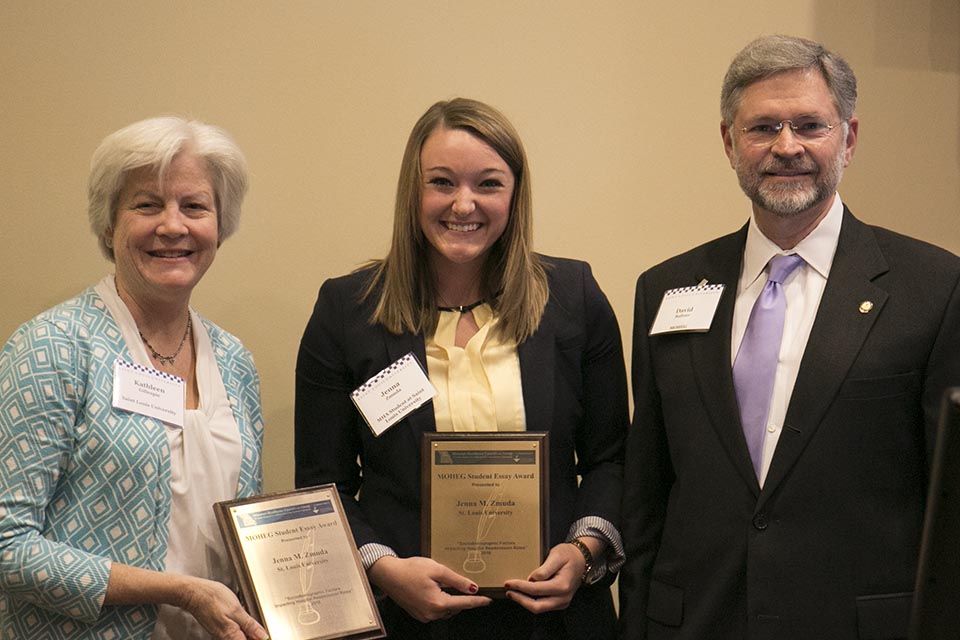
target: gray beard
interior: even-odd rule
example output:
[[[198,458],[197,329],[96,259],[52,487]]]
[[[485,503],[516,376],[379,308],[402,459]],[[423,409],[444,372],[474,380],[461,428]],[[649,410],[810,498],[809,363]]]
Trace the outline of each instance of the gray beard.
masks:
[[[776,166],[789,167],[791,162],[768,163],[758,169],[760,173],[748,172],[737,162],[736,171],[741,189],[755,205],[782,218],[789,218],[799,215],[825,200],[834,194],[842,177],[845,148],[841,147],[828,166],[820,167],[814,178],[814,185],[790,184],[770,184],[764,181],[762,172],[770,170]]]
[[[795,216],[809,209],[832,195],[835,189],[830,189],[819,180],[812,185],[769,185],[762,182],[758,185],[754,193],[746,193],[756,205],[780,217],[787,218]],[[741,181],[741,187],[745,186]]]

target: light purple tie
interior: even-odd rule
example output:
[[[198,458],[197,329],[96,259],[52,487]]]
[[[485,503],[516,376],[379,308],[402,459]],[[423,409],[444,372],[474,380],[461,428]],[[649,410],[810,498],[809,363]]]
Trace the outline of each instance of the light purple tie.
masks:
[[[804,261],[799,255],[775,255],[770,261],[768,279],[751,312],[746,329],[733,366],[733,378],[745,437],[756,475],[760,477],[763,445],[783,331],[786,303],[782,282]]]

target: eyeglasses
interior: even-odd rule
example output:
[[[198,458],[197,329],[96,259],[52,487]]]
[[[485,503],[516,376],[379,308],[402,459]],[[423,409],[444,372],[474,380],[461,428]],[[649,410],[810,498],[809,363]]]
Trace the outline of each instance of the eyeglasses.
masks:
[[[789,124],[792,134],[802,142],[809,144],[818,144],[825,140],[839,123],[831,124],[815,119],[804,119],[796,122],[788,119],[775,124],[771,123],[762,123],[740,128],[744,142],[756,146],[769,146],[777,139],[784,127],[785,123]]]

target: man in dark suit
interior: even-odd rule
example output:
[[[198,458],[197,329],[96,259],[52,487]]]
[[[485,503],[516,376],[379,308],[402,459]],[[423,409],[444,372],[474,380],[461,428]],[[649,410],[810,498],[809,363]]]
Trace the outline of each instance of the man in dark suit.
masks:
[[[621,627],[624,639],[838,639],[906,637],[937,408],[945,387],[960,382],[960,259],[944,250],[858,221],[835,191],[857,143],[856,80],[847,63],[815,42],[776,35],[755,40],[736,56],[723,82],[721,131],[727,156],[753,206],[751,220],[740,230],[664,262],[639,277],[636,293],[632,377],[636,410],[627,448],[622,531],[628,559],[620,577]]]

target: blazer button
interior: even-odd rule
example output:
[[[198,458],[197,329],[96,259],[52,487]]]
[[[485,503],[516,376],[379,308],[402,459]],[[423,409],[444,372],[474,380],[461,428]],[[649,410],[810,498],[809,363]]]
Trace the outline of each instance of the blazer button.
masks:
[[[753,525],[756,529],[761,530],[765,530],[768,526],[769,523],[767,515],[762,512],[756,515],[753,519]]]

